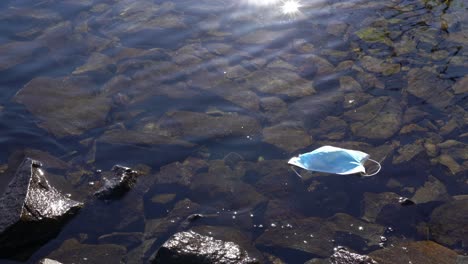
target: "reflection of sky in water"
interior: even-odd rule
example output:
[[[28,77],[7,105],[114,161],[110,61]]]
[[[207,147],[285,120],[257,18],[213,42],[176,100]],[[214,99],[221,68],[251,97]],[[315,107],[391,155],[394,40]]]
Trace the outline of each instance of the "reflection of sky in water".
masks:
[[[297,0],[245,0],[248,5],[256,6],[273,7],[278,7],[282,14],[289,15],[294,15],[298,13],[301,5],[299,1]]]

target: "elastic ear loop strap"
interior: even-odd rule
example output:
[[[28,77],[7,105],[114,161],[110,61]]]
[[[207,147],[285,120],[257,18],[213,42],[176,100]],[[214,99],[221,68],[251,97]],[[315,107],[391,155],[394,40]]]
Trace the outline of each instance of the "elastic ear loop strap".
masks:
[[[290,167],[296,174],[298,176],[301,178],[303,177],[297,172],[293,166],[290,166]]]
[[[374,160],[369,158],[368,160],[374,162],[376,165],[377,163],[378,169],[374,172],[370,174],[362,173],[360,174],[363,176],[368,177],[373,176],[379,173],[381,169],[381,164],[378,162]]]

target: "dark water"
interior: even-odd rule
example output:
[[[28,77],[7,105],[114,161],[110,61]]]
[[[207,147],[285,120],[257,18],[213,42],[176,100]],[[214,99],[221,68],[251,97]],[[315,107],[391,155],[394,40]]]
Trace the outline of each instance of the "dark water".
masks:
[[[430,253],[437,249],[445,260],[467,253],[468,217],[456,213],[468,211],[468,147],[468,74],[468,13],[465,1],[275,1],[259,0],[165,1],[144,0],[34,1],[22,0],[0,2],[0,94],[1,164],[8,164],[8,158],[19,152],[33,153],[45,163],[54,157],[68,163],[66,168],[49,168],[53,180],[74,199],[83,200],[91,193],[88,182],[100,180],[99,170],[107,171],[115,164],[125,165],[143,172],[136,187],[120,200],[107,203],[91,202],[65,226],[57,237],[36,250],[25,263],[49,256],[65,263],[100,263],[118,259],[130,263],[145,263],[166,239],[176,232],[190,229],[225,240],[234,239],[263,263],[319,263],[332,254],[335,246],[345,246],[360,254],[370,254],[385,263],[439,263]],[[329,145],[364,151],[382,163],[382,171],[373,178],[304,172],[302,180],[285,164],[290,157],[324,146]],[[105,255],[106,250],[92,245],[120,245],[116,258]],[[208,216],[186,226],[181,221],[194,212]],[[416,205],[402,207],[398,202],[400,195],[412,199]],[[5,173],[1,179],[2,190],[10,178]],[[63,241],[78,243],[77,249]],[[75,254],[63,253],[69,246]]]

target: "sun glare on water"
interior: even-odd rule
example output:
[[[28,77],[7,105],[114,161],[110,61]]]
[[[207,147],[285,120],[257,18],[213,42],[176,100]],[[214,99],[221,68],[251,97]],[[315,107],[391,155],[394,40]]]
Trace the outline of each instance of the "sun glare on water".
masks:
[[[300,6],[301,6],[299,2],[295,0],[287,0],[282,3],[281,9],[283,14],[288,15],[293,15],[298,13],[299,11]]]

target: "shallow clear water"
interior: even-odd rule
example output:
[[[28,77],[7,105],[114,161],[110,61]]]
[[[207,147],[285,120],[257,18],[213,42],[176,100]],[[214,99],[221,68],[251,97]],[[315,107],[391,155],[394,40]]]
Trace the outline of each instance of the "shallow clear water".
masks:
[[[124,238],[111,240],[112,244],[124,246],[124,257],[128,263],[145,262],[169,236],[178,231],[191,229],[204,233],[213,228],[216,238],[235,238],[263,263],[297,263],[328,257],[336,246],[345,246],[360,254],[372,254],[376,250],[398,248],[414,241],[431,240],[461,255],[466,253],[466,217],[453,221],[451,204],[456,200],[468,206],[467,152],[468,92],[468,13],[465,1],[254,1],[154,1],[148,0],[32,1],[2,1],[0,19],[0,125],[1,163],[6,164],[14,152],[23,151],[43,160],[57,185],[78,200],[85,200],[91,192],[88,183],[101,179],[96,170],[109,171],[114,164],[126,165],[143,172],[136,187],[122,199],[108,203],[91,202],[65,226],[57,238],[40,247],[29,260],[50,256],[66,262],[77,260],[57,251],[65,240],[74,239],[89,245],[106,244],[105,235],[125,232]],[[382,172],[371,178],[303,172],[302,180],[286,165],[288,158],[324,145],[330,145],[364,151],[382,163]],[[65,168],[47,167],[47,157],[31,149],[46,152],[68,164]],[[186,226],[180,222],[193,212],[208,215]],[[416,205],[404,207],[397,202],[400,195],[414,200]],[[447,206],[446,218],[435,215],[441,206]],[[7,173],[0,179],[3,189],[9,178]],[[410,245],[408,251],[429,254]],[[408,260],[421,261],[418,256],[408,253]],[[128,245],[129,236],[136,237],[138,242]],[[174,223],[162,228],[157,221]],[[381,236],[389,240],[379,246]]]

